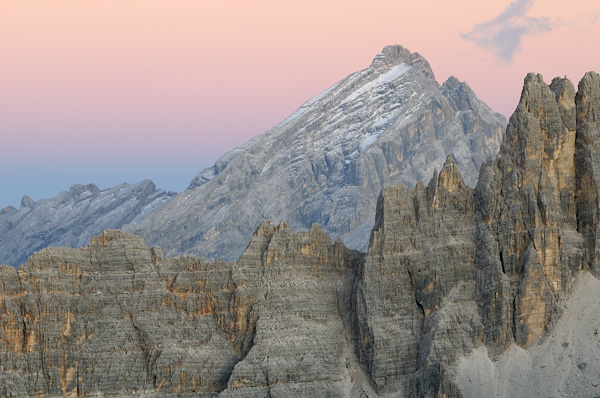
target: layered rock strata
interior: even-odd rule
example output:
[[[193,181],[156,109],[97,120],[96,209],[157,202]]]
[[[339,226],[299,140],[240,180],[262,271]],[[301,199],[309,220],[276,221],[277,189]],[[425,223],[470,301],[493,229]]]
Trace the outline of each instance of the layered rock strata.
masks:
[[[409,188],[401,184],[383,189],[378,199],[375,222],[367,255],[347,249],[339,239],[334,243],[316,224],[307,232],[291,233],[288,224],[261,223],[240,259],[234,263],[210,262],[191,257],[165,258],[159,248],[148,248],[141,238],[118,231],[104,231],[84,249],[47,249],[36,254],[19,270],[4,266],[0,273],[0,393],[6,396],[83,396],[106,395],[262,397],[389,397],[473,397],[488,389],[503,397],[535,395],[510,368],[515,358],[542,361],[547,371],[532,363],[517,367],[536,380],[552,380],[551,387],[540,390],[549,393],[593,394],[598,385],[584,372],[598,369],[592,361],[600,340],[595,321],[580,307],[583,302],[596,315],[600,290],[598,279],[598,203],[597,166],[600,137],[600,76],[590,71],[581,81],[577,92],[567,79],[555,79],[547,86],[540,75],[527,75],[518,108],[511,119],[497,160],[485,162],[475,190],[466,184],[452,155],[428,183]],[[576,371],[553,365],[546,350],[576,366]],[[590,329],[575,332],[569,323]],[[497,380],[495,375],[508,375],[512,380]]]
[[[476,257],[474,192],[464,182],[451,155],[440,173],[436,172],[427,187],[419,183],[413,190],[400,185],[384,189],[378,202],[378,217],[371,238],[371,246],[357,285],[357,312],[360,337],[358,347],[361,361],[369,373],[378,392],[398,391],[409,380],[419,385],[418,378],[426,374],[426,381],[444,371],[444,364],[475,347],[482,336],[483,328],[474,299],[476,287],[474,261]]]
[[[354,352],[351,323],[353,285],[361,256],[347,249],[339,242],[335,243],[316,225],[308,232],[291,235],[287,226],[264,223],[257,231],[241,259],[235,263],[208,262],[190,257],[166,259],[159,248],[148,248],[139,237],[110,229],[93,239],[86,249],[47,249],[36,254],[20,270],[4,266],[0,273],[0,396],[7,396],[157,396],[232,396],[318,396],[323,393],[332,396],[348,396],[356,380],[369,388],[366,377],[360,378],[360,369]]]
[[[596,186],[597,141],[600,137],[600,77],[591,71],[580,81],[578,93],[567,79],[555,79],[547,86],[540,75],[531,74],[526,77],[520,103],[510,119],[500,152],[496,160],[483,165],[476,189],[464,185],[451,156],[439,174],[434,176],[427,188],[419,184],[412,190],[400,185],[383,190],[378,203],[378,217],[371,236],[371,246],[357,284],[357,307],[359,334],[359,356],[379,394],[402,389],[410,396],[425,396],[424,386],[431,388],[435,396],[461,396],[460,386],[453,382],[451,368],[457,359],[478,347],[485,347],[491,359],[498,359],[512,344],[527,349],[558,321],[563,309],[562,305],[572,292],[574,278],[583,270],[597,274],[598,195]]]

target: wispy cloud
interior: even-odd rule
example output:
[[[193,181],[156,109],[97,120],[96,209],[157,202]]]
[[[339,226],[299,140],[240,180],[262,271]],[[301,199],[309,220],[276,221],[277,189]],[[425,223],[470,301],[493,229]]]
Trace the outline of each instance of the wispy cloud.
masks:
[[[510,63],[519,49],[524,36],[548,32],[562,24],[562,20],[556,19],[552,20],[545,17],[533,17],[527,15],[535,0],[515,0],[499,15],[490,21],[475,25],[470,32],[460,35],[464,39],[472,41],[481,47],[492,50],[498,57]]]
[[[582,32],[586,32],[592,29],[594,25],[596,25],[600,16],[600,12],[597,10],[586,10],[586,12],[579,14],[577,18],[577,22],[572,23],[572,27],[577,31]]]

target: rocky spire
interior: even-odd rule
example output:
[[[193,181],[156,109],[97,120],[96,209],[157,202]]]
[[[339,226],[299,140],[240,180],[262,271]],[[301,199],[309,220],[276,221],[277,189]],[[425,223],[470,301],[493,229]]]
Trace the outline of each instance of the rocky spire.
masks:
[[[23,195],[21,202],[21,209],[33,207],[35,205],[35,201],[27,195]]]
[[[578,226],[585,243],[585,265],[591,269],[596,276],[600,275],[600,213],[599,209],[600,197],[600,76],[594,72],[587,72],[579,84],[576,99],[577,138],[575,144],[576,148],[575,163],[577,173],[576,178],[577,218]]]
[[[556,78],[547,86],[541,75],[527,74],[518,107],[510,120],[497,160],[484,163],[474,192],[464,185],[453,157],[449,156],[440,172],[435,172],[427,187],[420,183],[412,190],[400,185],[384,189],[378,203],[376,225],[372,234],[372,244],[357,284],[358,324],[365,343],[359,347],[360,357],[379,392],[388,391],[394,380],[405,380],[406,396],[417,396],[425,382],[441,396],[460,396],[452,382],[443,376],[455,358],[483,342],[492,358],[499,357],[513,342],[527,349],[559,318],[563,307],[561,303],[572,293],[574,277],[586,266],[596,274],[600,239],[598,202],[600,182],[600,78],[591,72],[583,78],[576,96],[573,85],[565,78]],[[451,90],[457,85],[452,79],[446,86]],[[393,361],[392,356],[405,358],[400,362]]]

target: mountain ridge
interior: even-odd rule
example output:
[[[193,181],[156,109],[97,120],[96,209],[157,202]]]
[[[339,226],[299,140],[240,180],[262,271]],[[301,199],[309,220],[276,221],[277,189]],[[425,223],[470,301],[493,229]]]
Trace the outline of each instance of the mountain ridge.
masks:
[[[57,196],[39,202],[60,201],[44,214],[39,205],[34,217],[20,218],[35,202],[25,196],[20,210],[6,208],[0,212],[0,261],[16,266],[36,250],[51,245],[83,246],[95,234],[106,228],[121,228],[141,234],[150,242],[161,245],[170,256],[186,253],[202,254],[207,257],[233,259],[239,256],[258,225],[264,220],[287,220],[294,231],[308,228],[316,221],[335,237],[342,237],[345,243],[356,249],[366,250],[378,193],[381,188],[399,181],[412,185],[421,179],[428,179],[436,166],[440,168],[447,153],[454,152],[467,181],[473,185],[480,164],[488,157],[496,154],[505,120],[479,101],[467,84],[451,77],[441,85],[437,83],[430,65],[425,58],[400,46],[386,46],[373,60],[371,66],[347,77],[305,103],[291,115],[272,129],[225,154],[210,167],[197,174],[172,207],[153,206],[151,212],[143,211],[125,201],[119,210],[127,214],[115,218],[116,208],[103,208],[100,202],[76,223],[69,211],[78,206],[77,201],[65,202]],[[420,95],[433,103],[424,105],[415,99]],[[61,225],[54,213],[60,213],[67,221]],[[35,225],[49,224],[43,235]],[[88,228],[85,239],[76,238]],[[176,195],[165,193],[164,202]]]
[[[61,192],[52,198],[42,199],[36,202],[24,194],[19,210],[11,206],[0,211],[0,262],[16,266],[23,263],[33,252],[51,246],[84,247],[92,237],[105,229],[122,227],[126,222],[133,222],[159,207],[174,196],[174,192],[166,192],[157,188],[151,180],[144,180],[136,184],[123,183],[114,187],[101,190],[94,184],[81,185],[77,184],[72,185],[69,191]]]
[[[440,86],[436,81],[431,67],[425,58],[400,46],[388,46],[374,58],[371,66],[347,77],[305,103],[292,115],[272,129],[230,152],[192,179],[189,187],[166,206],[135,225],[124,226],[125,230],[142,236],[154,245],[160,245],[168,255],[187,253],[231,260],[238,258],[257,225],[266,218],[278,222],[286,219],[293,231],[309,228],[315,221],[336,238],[340,236],[349,247],[365,251],[373,221],[377,193],[382,187],[401,181],[409,185],[430,177],[435,167],[441,167],[447,154],[453,152],[468,182],[474,185],[479,166],[486,158],[495,156],[506,120],[478,100],[468,85],[452,78]]]
[[[511,117],[497,159],[485,161],[475,189],[465,183],[454,156],[449,154],[428,183],[409,188],[401,183],[381,189],[368,253],[350,250],[315,224],[307,231],[293,233],[288,223],[261,222],[238,260],[228,263],[185,256],[167,259],[159,247],[149,248],[140,236],[107,229],[83,249],[49,248],[36,253],[21,268],[0,267],[0,359],[6,371],[0,373],[0,392],[6,396],[69,396],[105,394],[121,397],[139,394],[150,397],[284,397],[291,396],[468,398],[491,392],[503,397],[563,395],[590,396],[597,394],[599,313],[600,281],[598,197],[600,186],[595,184],[600,168],[600,75],[589,71],[580,81],[577,92],[568,79],[555,79],[547,86],[541,75],[527,74],[517,109]],[[532,386],[530,380],[547,381],[547,386]]]

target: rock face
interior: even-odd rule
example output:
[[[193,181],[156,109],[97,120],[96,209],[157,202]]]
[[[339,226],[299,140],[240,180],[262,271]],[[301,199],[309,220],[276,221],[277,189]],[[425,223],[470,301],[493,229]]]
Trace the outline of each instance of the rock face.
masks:
[[[598,157],[596,140],[600,137],[600,77],[591,71],[583,77],[576,95],[573,85],[567,79],[554,79],[548,87],[539,74],[526,76],[520,103],[511,118],[497,160],[484,164],[475,190],[464,185],[451,156],[439,175],[435,174],[427,188],[419,184],[412,190],[401,185],[383,190],[378,205],[378,216],[371,238],[371,246],[357,284],[357,315],[360,339],[359,356],[379,393],[395,392],[402,387],[409,396],[423,396],[425,386],[435,392],[434,396],[462,396],[461,388],[450,375],[456,360],[482,346],[492,360],[499,358],[512,344],[527,349],[558,321],[563,309],[561,305],[572,292],[574,278],[584,269],[597,275],[597,193],[594,170]]]
[[[511,118],[497,160],[485,162],[475,189],[465,183],[454,156],[448,156],[440,172],[435,171],[427,187],[420,183],[411,189],[399,184],[380,191],[368,254],[350,250],[314,224],[308,232],[292,233],[288,224],[261,223],[240,259],[232,263],[210,262],[191,257],[165,258],[159,248],[149,248],[138,236],[112,230],[95,237],[86,249],[47,249],[34,254],[22,268],[2,267],[0,273],[0,392],[3,396],[143,396],[304,397],[477,397],[491,393],[502,397],[545,396],[566,393],[576,396],[597,396],[599,304],[597,166],[600,137],[600,76],[590,71],[581,81],[577,92],[567,79],[555,79],[547,86],[540,75],[527,75],[518,108]],[[548,381],[542,389],[532,389],[530,381]]]
[[[369,391],[370,387],[356,359],[352,336],[353,286],[362,255],[346,249],[340,241],[334,243],[316,224],[310,231],[291,235],[288,226],[263,223],[256,232],[242,258],[233,264],[206,261],[189,257],[166,259],[159,248],[148,248],[139,237],[109,229],[93,239],[86,249],[50,248],[37,253],[20,270],[5,266],[0,272],[0,396],[131,396],[138,393],[147,396],[230,396],[348,396],[353,388]]]
[[[598,230],[600,223],[599,207],[600,173],[600,77],[593,73],[587,73],[579,84],[576,100],[577,135],[575,140],[576,152],[575,160],[576,174],[576,190],[575,194],[577,209],[577,224],[585,243],[584,258],[584,264],[589,266],[596,278],[600,275],[600,255],[598,251],[600,246],[600,235]]]
[[[168,201],[175,194],[156,189],[152,181],[146,180],[136,184],[123,184],[109,189],[101,190],[93,184],[85,185],[73,185],[69,192],[63,192],[50,199],[45,199],[35,202],[27,196],[23,197],[20,209],[9,207],[0,212],[0,264],[18,265],[24,263],[33,252],[51,246],[84,247],[92,237],[105,229],[120,228],[127,223],[135,222]]]
[[[600,365],[597,360],[600,324],[600,281],[587,272],[581,272],[575,279],[574,292],[566,303],[562,306],[563,312],[558,322],[539,340],[526,349],[513,344],[496,360],[491,359],[485,347],[479,347],[466,356],[460,359],[454,369],[456,373],[455,383],[461,387],[461,393],[464,398],[497,397],[598,397]]]
[[[504,117],[494,113],[476,97],[468,85],[451,76],[441,87],[436,81],[428,62],[422,57],[399,46],[387,46],[368,68],[351,75],[309,101],[278,126],[224,156],[193,179],[188,189],[135,225],[126,226],[125,230],[138,234],[151,244],[161,246],[169,256],[187,253],[212,258],[237,259],[257,226],[264,220],[287,221],[293,231],[307,229],[316,222],[335,238],[342,237],[346,246],[366,252],[378,195],[383,187],[402,182],[409,186],[430,178],[435,167],[441,167],[448,153],[453,153],[467,184],[475,186],[479,168],[486,158],[496,156],[506,122]]]
[[[464,183],[453,159],[450,155],[440,173],[435,172],[427,188],[419,183],[413,190],[400,185],[384,189],[378,203],[378,216],[371,238],[371,246],[357,285],[357,310],[360,339],[359,356],[379,392],[397,391],[406,383],[419,383],[417,379],[425,375],[428,380],[444,371],[443,365],[478,344],[484,331],[473,297],[476,289],[474,261],[476,256],[474,192]],[[445,392],[447,387],[437,386]]]
[[[510,119],[497,164],[484,166],[476,191],[478,202],[482,204],[478,218],[481,261],[477,262],[479,278],[486,281],[479,290],[486,329],[484,341],[495,349],[504,349],[513,337],[520,346],[527,347],[542,333],[563,293],[569,290],[573,275],[583,266],[583,238],[577,231],[577,209],[575,203],[575,184],[579,174],[575,172],[575,143],[579,128],[576,119],[575,91],[571,83],[564,79],[555,79],[548,87],[539,75],[530,74],[526,77],[521,100],[514,115]],[[590,78],[590,74],[582,79],[582,84]]]

